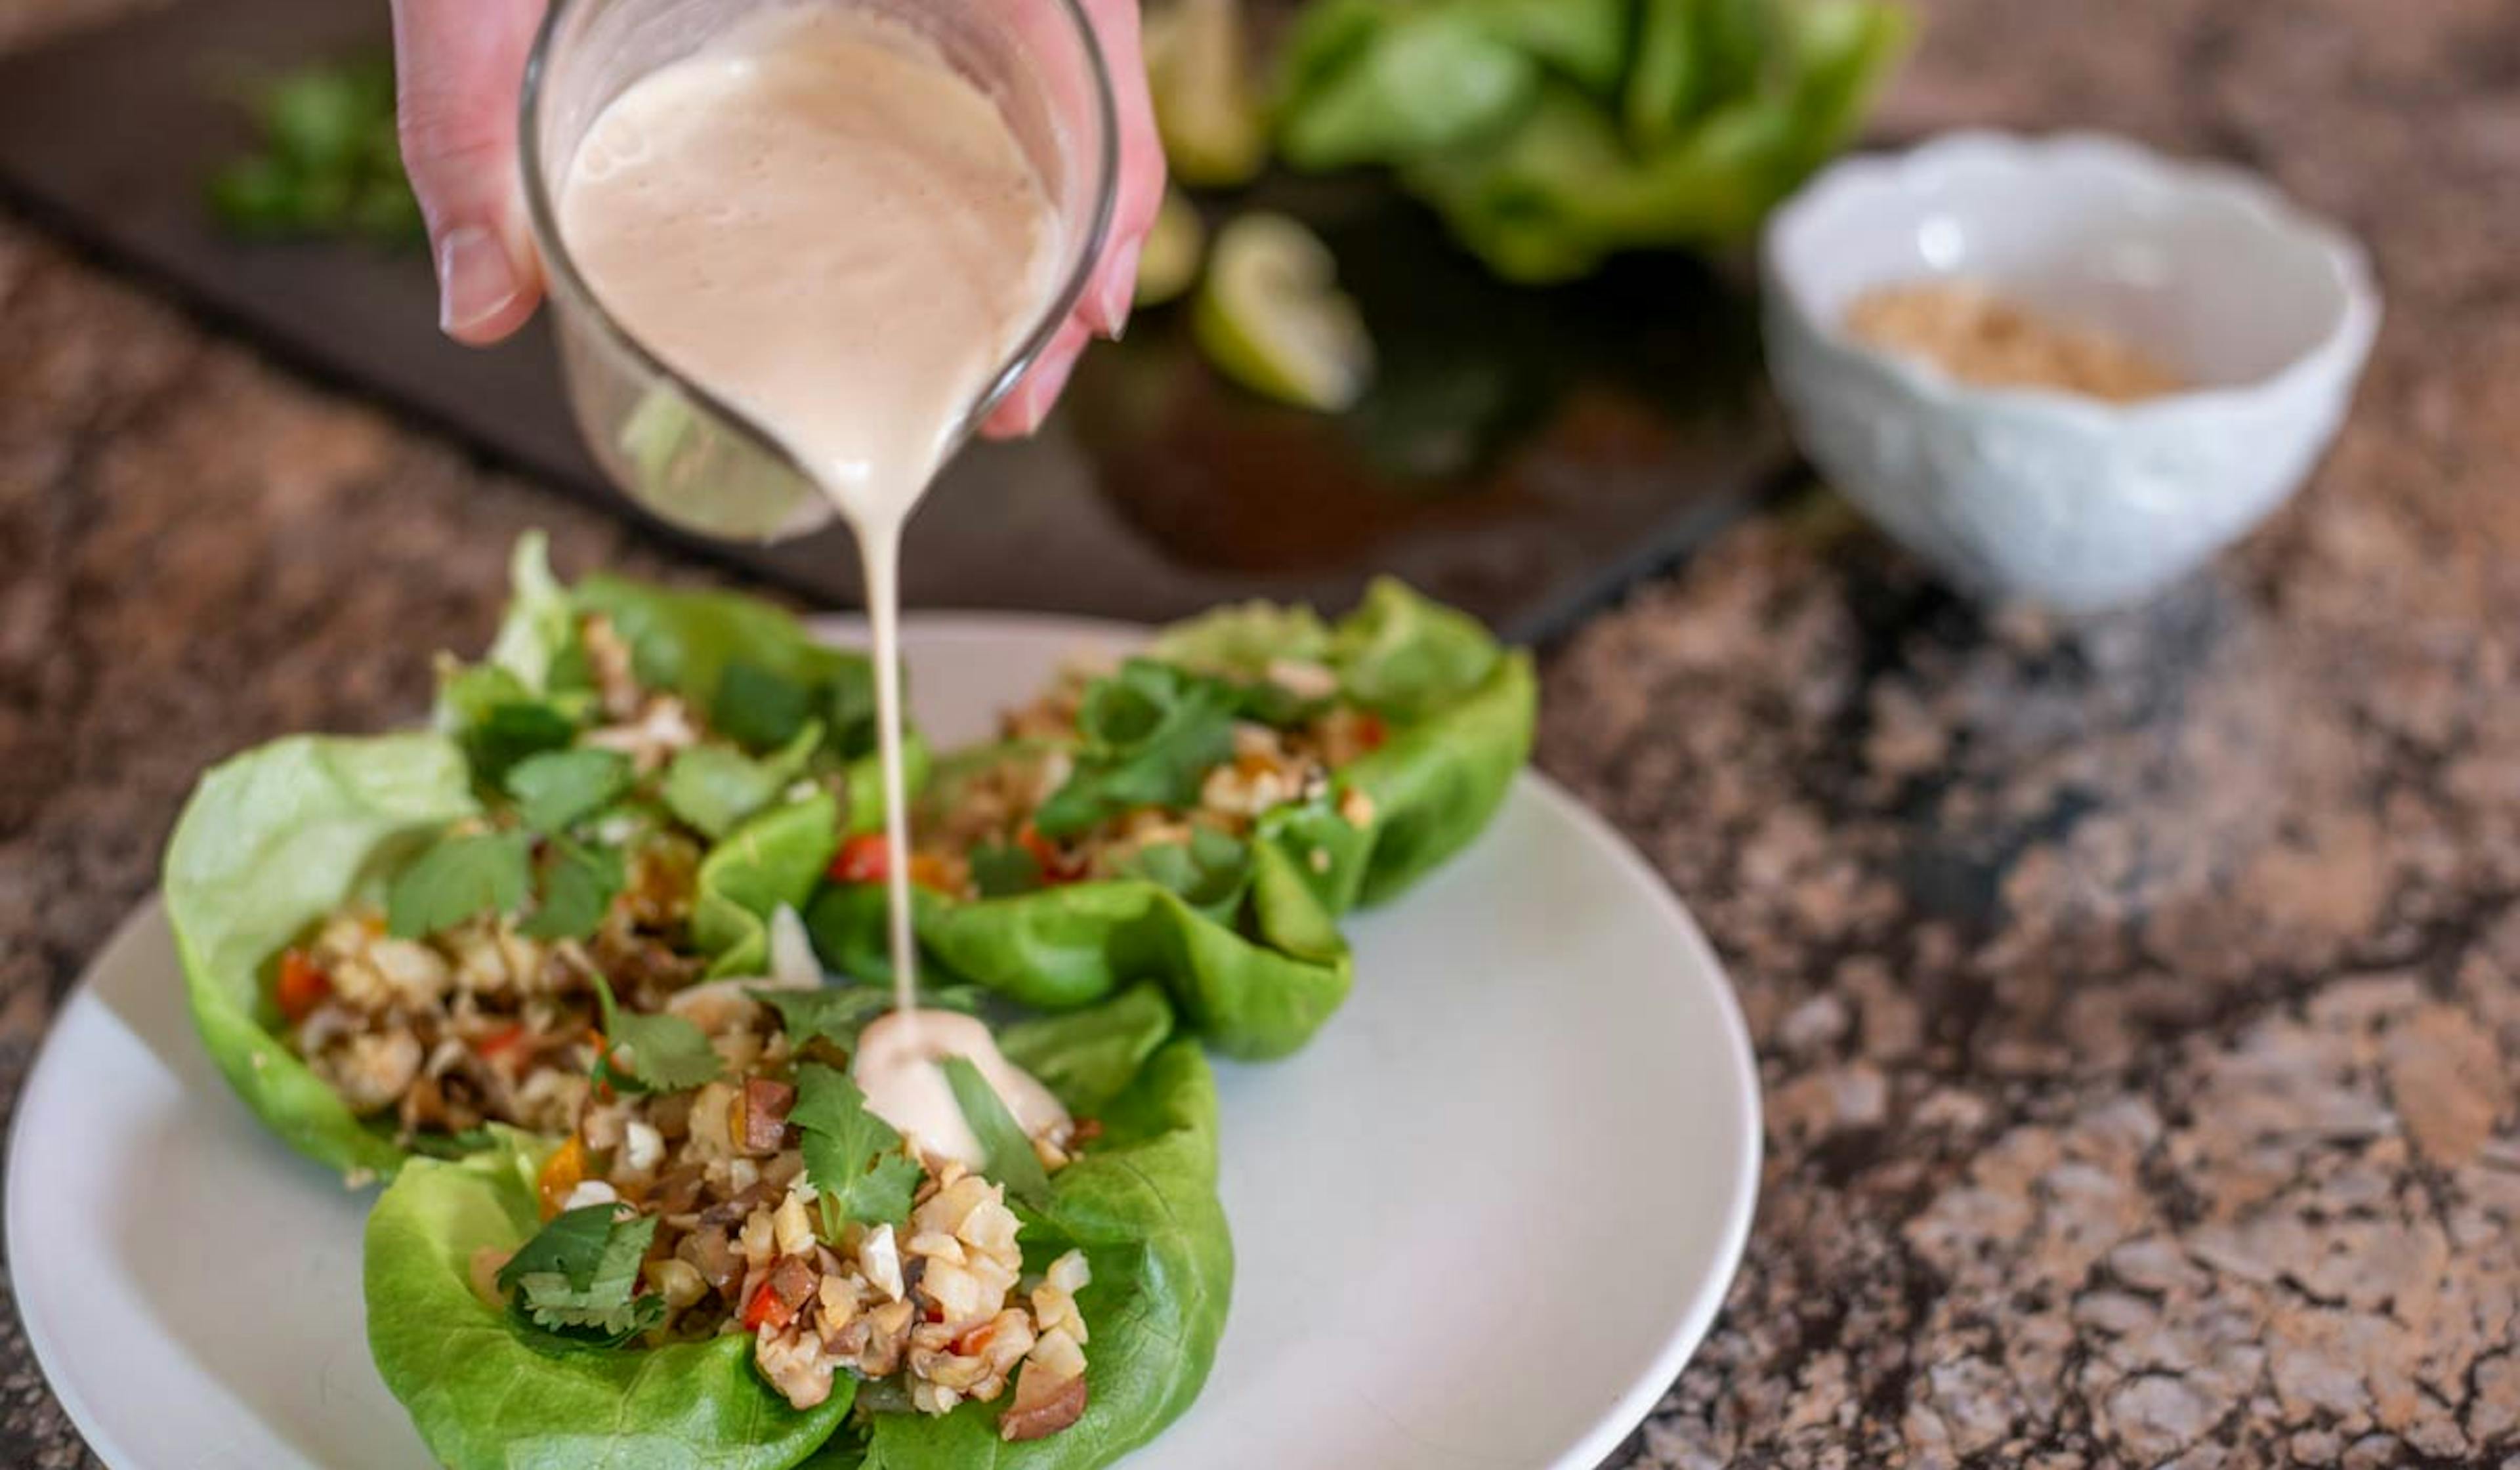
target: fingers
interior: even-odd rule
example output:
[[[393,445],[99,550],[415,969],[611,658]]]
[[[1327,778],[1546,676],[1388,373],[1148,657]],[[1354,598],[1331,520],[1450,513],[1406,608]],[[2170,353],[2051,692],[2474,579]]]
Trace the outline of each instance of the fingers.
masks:
[[[1130,316],[1142,247],[1162,200],[1166,166],[1146,80],[1139,25],[1139,0],[1080,0],[1096,30],[1113,87],[1118,130],[1118,171],[1111,227],[1101,257],[1076,309],[1024,379],[984,423],[981,433],[991,438],[1032,434],[1047,418],[1093,335],[1117,339]]]
[[[530,316],[541,293],[540,270],[523,211],[517,155],[518,101],[526,60],[546,0],[393,0],[400,140],[405,163],[427,222],[440,288],[440,328],[458,340],[484,345],[510,334]]]
[[[1094,332],[1078,314],[1065,322],[1027,375],[984,422],[981,432],[985,437],[1002,438],[1024,436],[1038,430],[1066,384]]]
[[[1114,91],[1118,122],[1119,171],[1113,224],[1102,260],[1082,299],[1079,314],[1088,327],[1101,335],[1117,339],[1125,327],[1132,305],[1141,249],[1160,205],[1165,182],[1165,162],[1153,116],[1141,45],[1139,0],[1083,0],[1102,47]]]

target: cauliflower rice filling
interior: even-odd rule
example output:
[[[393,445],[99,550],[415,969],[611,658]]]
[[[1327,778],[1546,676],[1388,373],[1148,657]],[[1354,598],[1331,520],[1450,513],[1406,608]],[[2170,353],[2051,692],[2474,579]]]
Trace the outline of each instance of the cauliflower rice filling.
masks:
[[[544,1133],[567,1130],[587,1099],[594,1000],[582,971],[504,923],[480,919],[421,941],[390,937],[380,913],[354,909],[328,919],[307,946],[283,956],[283,1012],[295,1011],[285,1041],[358,1116],[392,1116],[402,1142],[426,1132],[462,1132],[494,1120]]]
[[[552,1135],[569,1131],[587,1100],[598,1012],[592,976],[603,974],[624,1003],[643,1012],[657,1009],[699,975],[703,962],[677,948],[693,903],[699,852],[687,838],[653,833],[629,853],[626,882],[594,934],[583,940],[536,941],[506,919],[484,915],[420,939],[395,938],[373,907],[353,906],[326,918],[306,943],[283,953],[276,989],[287,1044],[359,1117],[392,1117],[400,1143],[427,1134],[455,1134],[495,1122]]]
[[[1024,1270],[1017,1216],[1007,1206],[1003,1187],[952,1161],[911,1153],[922,1173],[906,1225],[844,1223],[832,1234],[788,1116],[797,1094],[788,1078],[797,1058],[766,1008],[739,992],[706,985],[670,1007],[704,1027],[732,1075],[690,1091],[598,1100],[546,1168],[540,1184],[545,1214],[609,1202],[657,1220],[642,1276],[667,1309],[650,1341],[691,1340],[740,1331],[752,1337],[756,1368],[795,1407],[811,1408],[829,1398],[835,1375],[846,1371],[920,1413],[945,1414],[967,1400],[992,1403],[1012,1393],[999,1425],[1006,1440],[1037,1439],[1070,1425],[1085,1409],[1087,1326],[1074,1298],[1092,1279],[1084,1255],[1070,1250],[1037,1273]],[[1064,1168],[1077,1138],[1058,1129],[1033,1140],[1046,1169]],[[838,1049],[819,1040],[806,1048],[817,1060],[834,1060]]]
[[[1286,730],[1251,721],[1236,722],[1233,757],[1207,770],[1194,808],[1139,807],[1075,836],[1051,839],[1032,826],[1031,817],[1071,775],[1068,755],[1057,744],[1072,738],[1087,669],[1065,670],[1058,687],[1033,703],[1008,713],[1001,722],[1007,739],[1053,741],[1053,748],[1015,755],[957,784],[950,807],[924,812],[915,877],[941,892],[968,899],[980,896],[969,855],[976,846],[1022,846],[1039,861],[1046,880],[1059,884],[1118,876],[1146,848],[1188,841],[1199,827],[1245,838],[1261,815],[1287,803],[1322,799],[1331,791],[1334,773],[1385,743],[1388,728],[1378,715],[1354,705],[1337,704]],[[1375,815],[1370,796],[1353,788],[1340,796],[1339,812],[1353,826],[1366,826]],[[1275,673],[1289,688],[1309,688],[1308,669],[1336,686],[1328,670],[1308,665]]]

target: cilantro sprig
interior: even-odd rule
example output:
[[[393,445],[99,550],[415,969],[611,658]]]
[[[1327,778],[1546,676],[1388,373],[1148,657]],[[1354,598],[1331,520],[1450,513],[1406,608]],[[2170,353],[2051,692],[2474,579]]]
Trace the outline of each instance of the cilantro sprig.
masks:
[[[1194,802],[1208,771],[1232,756],[1237,694],[1227,684],[1148,659],[1131,659],[1114,675],[1091,684],[1077,715],[1080,740],[1069,779],[1034,814],[1034,825],[1053,838],[1078,834],[1131,809],[1146,806],[1187,807]]]
[[[901,1135],[867,1108],[864,1094],[844,1072],[810,1062],[797,1070],[797,1095],[788,1118],[799,1131],[806,1175],[819,1196],[827,1235],[836,1238],[844,1222],[853,1220],[871,1225],[905,1222],[922,1171],[903,1150]]]
[[[536,907],[519,928],[526,937],[548,940],[583,938],[595,933],[613,899],[627,881],[624,859],[617,849],[588,845],[566,838],[553,838],[546,846]]]
[[[527,832],[510,830],[461,833],[443,837],[395,874],[386,891],[387,929],[396,938],[415,938],[457,925],[482,913],[509,913],[522,905],[531,884],[531,837]]]
[[[826,1039],[845,1049],[854,1047],[862,1028],[890,1005],[892,998],[884,989],[860,984],[811,988],[754,988],[747,993],[755,1000],[776,1009],[792,1048],[800,1050],[815,1039]]]
[[[819,721],[807,721],[783,747],[759,759],[730,745],[698,744],[683,749],[667,769],[660,793],[665,805],[676,817],[713,839],[722,839],[742,821],[774,803],[805,772],[824,736]]]
[[[517,802],[518,814],[526,824],[545,833],[562,833],[602,810],[630,788],[635,775],[629,758],[612,750],[583,747],[538,752],[518,762],[505,773],[504,787]]]
[[[558,1215],[517,1252],[496,1275],[497,1286],[508,1295],[510,1312],[526,1325],[591,1346],[617,1347],[661,1321],[666,1309],[661,1295],[638,1292],[641,1265],[652,1240],[657,1223],[652,1217],[621,1218],[617,1205],[607,1203],[581,1207]]]
[[[606,1046],[597,1067],[599,1077],[627,1091],[676,1091],[697,1088],[720,1078],[725,1064],[698,1026],[682,1017],[664,1013],[646,1015],[620,1009],[608,982],[601,974],[594,976]]]

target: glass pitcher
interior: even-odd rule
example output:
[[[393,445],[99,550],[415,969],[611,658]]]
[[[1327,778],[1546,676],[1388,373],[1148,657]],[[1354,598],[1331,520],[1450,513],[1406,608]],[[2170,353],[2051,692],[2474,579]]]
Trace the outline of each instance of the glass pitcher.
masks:
[[[769,541],[803,534],[828,522],[835,512],[789,453],[740,409],[666,366],[628,333],[592,293],[560,233],[556,193],[582,137],[606,105],[643,75],[698,48],[740,21],[771,6],[840,5],[904,26],[921,35],[998,105],[1042,181],[1060,224],[1059,290],[956,424],[948,443],[963,441],[1025,374],[1075,306],[1102,247],[1114,205],[1118,157],[1114,100],[1106,65],[1079,0],[554,0],[530,55],[521,95],[522,178],[572,413],[600,464],[640,505],[678,526],[722,539]]]

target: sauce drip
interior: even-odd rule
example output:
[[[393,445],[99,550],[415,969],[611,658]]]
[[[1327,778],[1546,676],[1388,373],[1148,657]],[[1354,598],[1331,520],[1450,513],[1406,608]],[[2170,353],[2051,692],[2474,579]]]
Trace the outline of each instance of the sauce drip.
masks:
[[[571,161],[560,196],[561,232],[596,296],[661,360],[751,417],[790,452],[852,526],[860,545],[875,664],[886,828],[889,932],[897,1013],[866,1033],[894,1058],[860,1078],[872,1107],[899,1130],[962,1147],[969,1133],[943,1091],[958,1136],[935,1111],[942,1054],[969,1054],[1022,1121],[1049,1095],[1000,1055],[980,1022],[918,1009],[898,645],[898,562],[903,527],[977,400],[1053,296],[1060,231],[1048,192],[994,103],[908,28],[833,6],[768,8],[630,85],[596,117]]]

